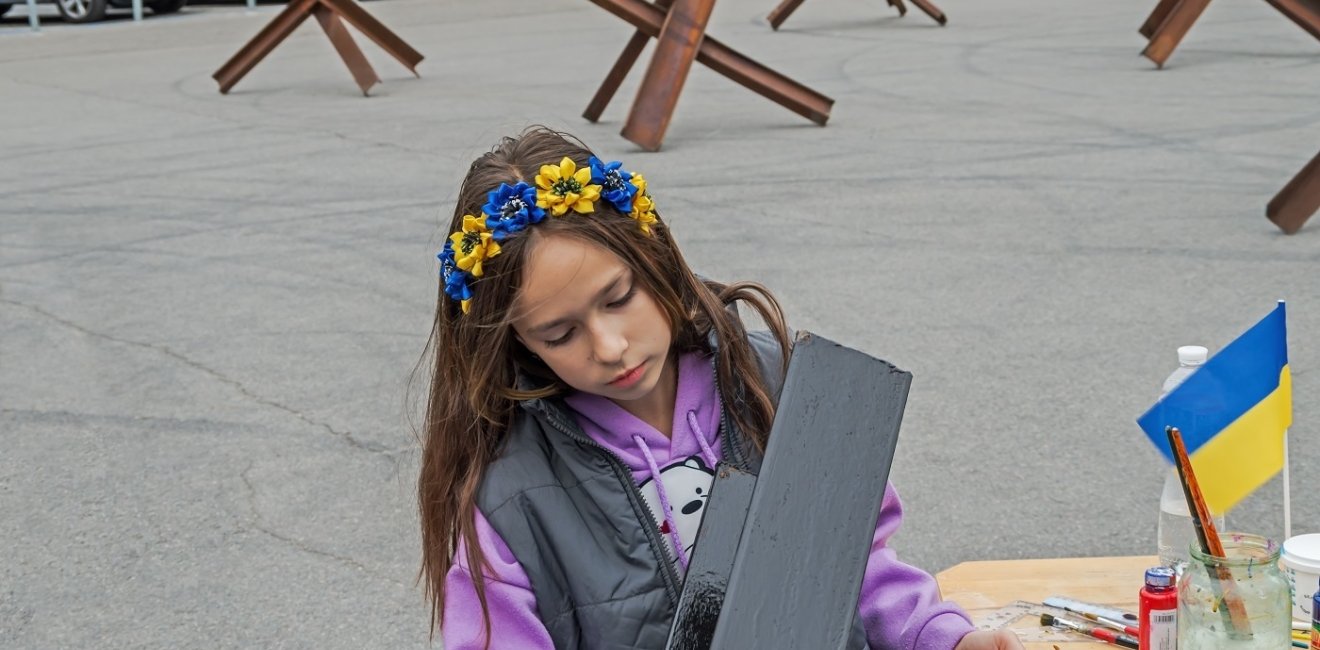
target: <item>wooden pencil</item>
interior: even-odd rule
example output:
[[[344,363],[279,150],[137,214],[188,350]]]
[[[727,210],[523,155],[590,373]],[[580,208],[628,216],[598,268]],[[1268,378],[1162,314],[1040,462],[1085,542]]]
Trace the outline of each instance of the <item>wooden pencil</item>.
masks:
[[[1222,558],[1227,558],[1210,511],[1204,500],[1179,429],[1167,426],[1166,430],[1187,501],[1201,550],[1207,555]],[[1219,565],[1217,569],[1217,576],[1221,587],[1231,629],[1246,637],[1251,637],[1251,629],[1244,603],[1236,593],[1231,572],[1227,566]]]

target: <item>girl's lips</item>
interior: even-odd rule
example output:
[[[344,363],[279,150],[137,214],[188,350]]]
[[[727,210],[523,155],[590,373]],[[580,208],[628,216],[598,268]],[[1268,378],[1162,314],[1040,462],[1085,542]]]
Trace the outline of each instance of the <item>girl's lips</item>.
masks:
[[[622,388],[628,387],[637,382],[642,377],[645,366],[645,362],[630,370],[612,380],[609,385]]]

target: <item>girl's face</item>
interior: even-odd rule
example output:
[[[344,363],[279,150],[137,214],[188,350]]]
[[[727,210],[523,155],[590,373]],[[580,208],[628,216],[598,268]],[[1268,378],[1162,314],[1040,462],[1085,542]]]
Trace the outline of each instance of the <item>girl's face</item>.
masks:
[[[578,390],[606,397],[626,407],[629,402],[644,403],[663,379],[670,380],[673,370],[669,352],[673,338],[668,319],[653,297],[636,282],[632,272],[616,255],[597,245],[561,235],[542,235],[530,250],[523,273],[524,283],[515,301],[513,329],[521,342],[544,362],[564,383]]]

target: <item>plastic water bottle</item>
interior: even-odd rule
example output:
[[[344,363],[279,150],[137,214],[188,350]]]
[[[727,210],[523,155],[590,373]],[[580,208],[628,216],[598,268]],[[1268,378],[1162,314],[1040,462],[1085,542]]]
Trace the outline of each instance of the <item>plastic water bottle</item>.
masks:
[[[1197,538],[1181,481],[1175,467],[1170,467],[1163,487],[1157,531],[1158,554],[1161,565],[1174,568],[1180,575],[1190,560],[1188,548]],[[1161,399],[1188,378],[1208,358],[1208,349],[1200,346],[1183,346],[1178,348],[1179,367],[1165,381],[1162,388]],[[1221,514],[1213,518],[1217,530],[1224,531],[1224,519]]]

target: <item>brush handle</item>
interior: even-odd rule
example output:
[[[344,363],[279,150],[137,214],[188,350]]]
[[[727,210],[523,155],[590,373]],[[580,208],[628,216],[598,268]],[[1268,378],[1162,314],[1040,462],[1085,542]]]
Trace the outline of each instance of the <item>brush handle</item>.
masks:
[[[1227,558],[1208,506],[1205,502],[1180,433],[1177,427],[1167,427],[1166,431],[1182,483],[1202,551],[1208,555],[1220,558]],[[1251,637],[1251,629],[1244,603],[1236,593],[1230,570],[1222,565],[1216,567],[1231,628],[1246,637]]]
[[[1096,623],[1109,629],[1136,637],[1140,635],[1139,628],[1092,613],[1088,612],[1077,612],[1084,618],[1089,621]]]
[[[1140,650],[1138,638],[1130,635],[1123,634],[1121,635],[1116,635],[1115,644],[1125,648],[1129,648],[1133,650]]]
[[[1222,544],[1207,509],[1183,442],[1180,431],[1177,427],[1167,427],[1166,431],[1174,457],[1175,465],[1178,472],[1200,547],[1205,554],[1224,558]]]
[[[1093,637],[1104,641],[1108,643],[1133,650],[1139,650],[1139,640],[1134,637],[1103,628],[1094,628],[1088,633]]]
[[[1042,617],[1042,625],[1048,624],[1073,631],[1110,644],[1134,650],[1139,650],[1139,640],[1135,637],[1102,627],[1087,621],[1080,621],[1058,616],[1047,615]]]

